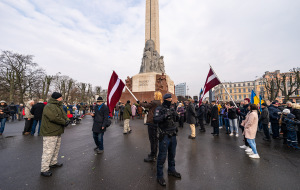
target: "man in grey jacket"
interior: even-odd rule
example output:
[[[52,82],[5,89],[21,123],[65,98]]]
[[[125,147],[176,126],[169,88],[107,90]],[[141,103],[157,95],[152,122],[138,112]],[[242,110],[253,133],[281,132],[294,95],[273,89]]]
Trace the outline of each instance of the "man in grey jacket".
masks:
[[[269,123],[269,112],[267,106],[267,105],[268,104],[264,103],[260,106],[262,107],[262,111],[259,119],[259,123],[262,123],[263,128],[265,136],[265,137],[262,139],[266,141],[270,141],[270,137],[268,125]]]

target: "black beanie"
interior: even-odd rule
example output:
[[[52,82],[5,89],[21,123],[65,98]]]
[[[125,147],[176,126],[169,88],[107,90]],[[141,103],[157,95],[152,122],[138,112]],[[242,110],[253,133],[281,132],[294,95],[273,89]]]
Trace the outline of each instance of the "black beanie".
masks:
[[[130,104],[130,100],[128,100],[127,103]]]
[[[63,94],[57,93],[59,92],[55,92],[50,96],[54,99],[57,99],[63,96],[61,95]]]
[[[97,102],[103,102],[103,98],[99,96],[97,99]]]

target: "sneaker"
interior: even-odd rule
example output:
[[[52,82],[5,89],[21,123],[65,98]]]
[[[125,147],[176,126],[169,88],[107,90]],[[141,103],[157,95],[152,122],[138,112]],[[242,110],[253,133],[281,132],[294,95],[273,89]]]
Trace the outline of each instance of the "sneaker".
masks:
[[[253,155],[255,153],[252,151],[250,152],[246,152],[247,155]]]
[[[243,146],[239,146],[240,148],[245,149],[248,147],[245,145],[241,145]]]
[[[233,136],[235,134],[231,133],[230,132],[229,136]]]
[[[190,139],[195,139],[197,137],[193,137],[190,135],[187,137]]]
[[[236,134],[236,137],[239,137],[239,134]]]
[[[166,186],[166,182],[165,182],[164,178],[158,178],[157,181],[161,186]]]
[[[101,154],[105,151],[97,149],[96,152],[97,154]]]
[[[48,166],[51,168],[63,167],[62,166],[64,165],[61,163],[57,163],[53,165]]]
[[[257,159],[261,157],[257,154],[252,154],[254,155],[249,155],[250,158],[256,158]]]
[[[252,149],[250,148],[248,149],[247,147],[245,150],[246,154],[248,152],[252,152]]]

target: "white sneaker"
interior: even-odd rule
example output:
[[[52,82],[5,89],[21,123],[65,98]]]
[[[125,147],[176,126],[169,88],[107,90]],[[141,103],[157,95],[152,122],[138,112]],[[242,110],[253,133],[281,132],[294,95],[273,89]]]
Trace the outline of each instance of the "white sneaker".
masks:
[[[247,148],[246,147],[245,152],[251,152],[252,150],[250,147],[249,149]]]
[[[224,127],[219,127],[219,129],[222,129]]]
[[[230,136],[233,136],[233,133],[230,133]]]
[[[249,155],[250,158],[257,158],[257,159],[261,157],[257,154],[252,154],[254,155]]]
[[[239,134],[236,134],[236,137],[239,137]]]
[[[242,145],[241,147],[240,145],[240,148],[245,149],[248,147],[246,145]]]
[[[252,151],[250,152],[246,152],[247,156],[248,154],[249,156],[254,154],[254,152]]]

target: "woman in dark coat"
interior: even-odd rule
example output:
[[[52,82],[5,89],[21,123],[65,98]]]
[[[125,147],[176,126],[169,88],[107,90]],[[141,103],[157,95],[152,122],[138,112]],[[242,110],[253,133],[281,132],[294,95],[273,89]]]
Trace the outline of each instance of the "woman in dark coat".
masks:
[[[189,102],[187,110],[187,123],[190,124],[191,131],[191,135],[188,136],[189,139],[195,139],[196,135],[195,129],[196,119],[196,113],[195,108],[193,102],[193,100],[189,100]]]

